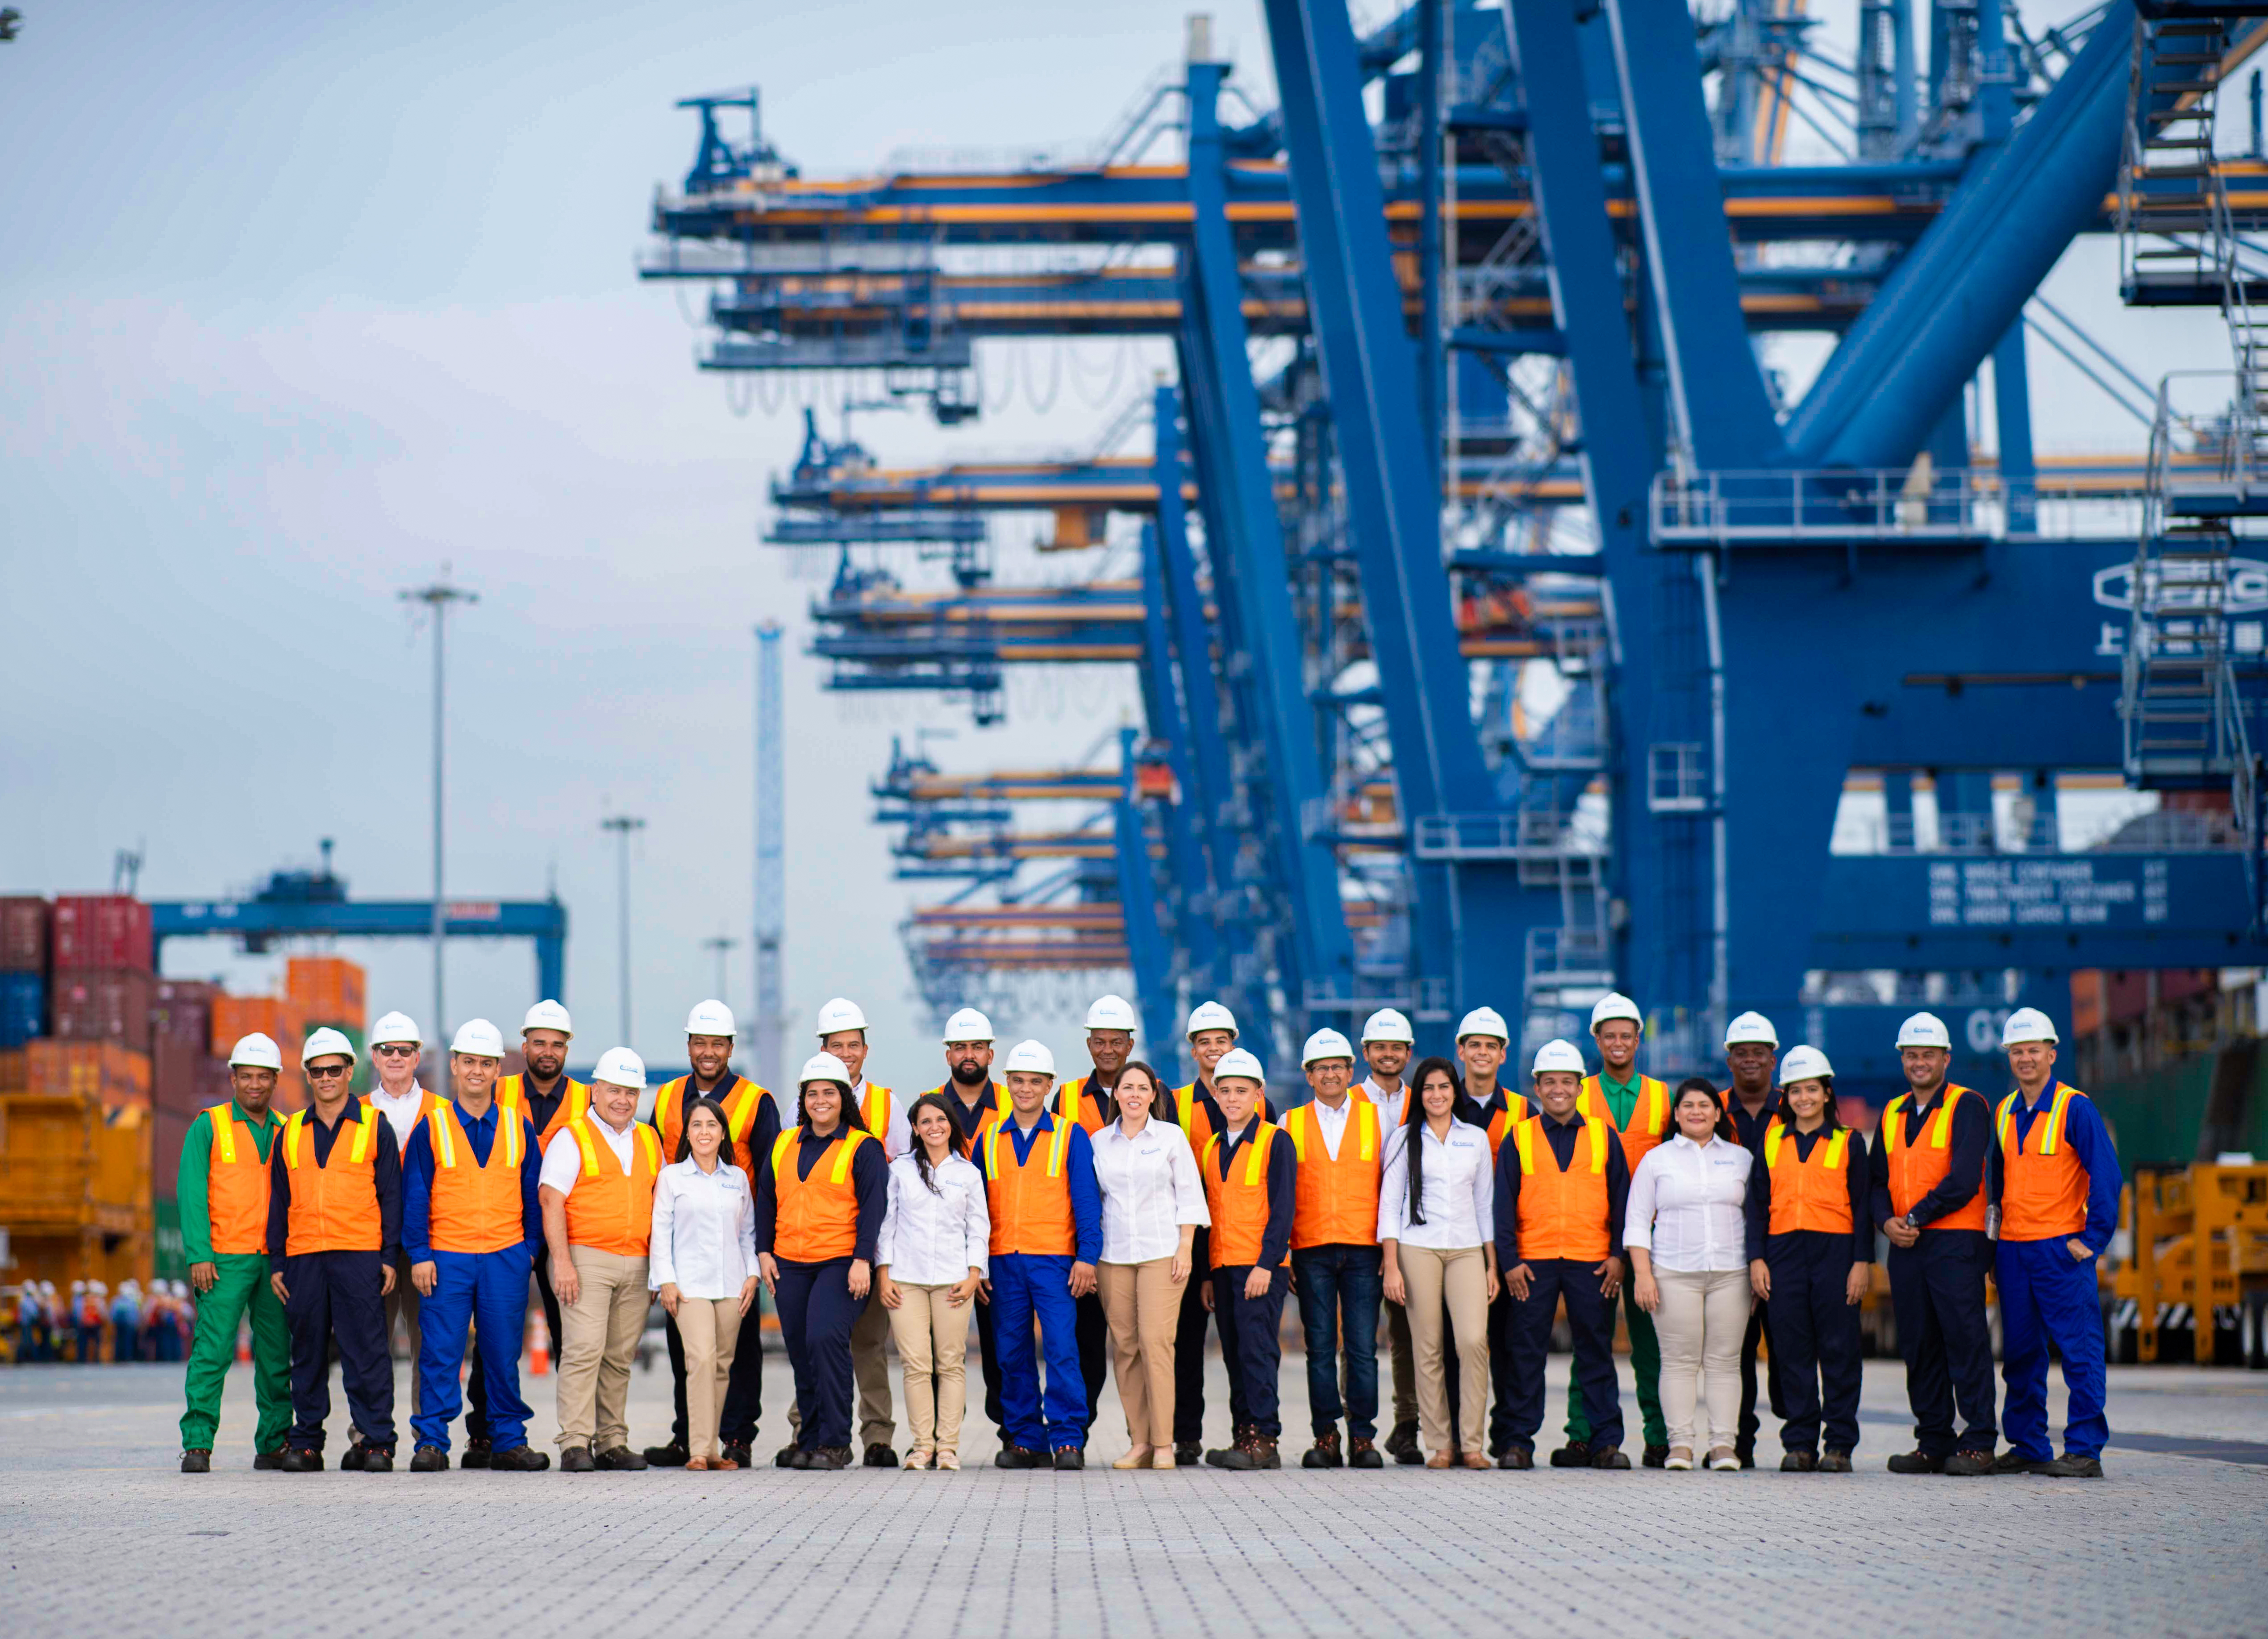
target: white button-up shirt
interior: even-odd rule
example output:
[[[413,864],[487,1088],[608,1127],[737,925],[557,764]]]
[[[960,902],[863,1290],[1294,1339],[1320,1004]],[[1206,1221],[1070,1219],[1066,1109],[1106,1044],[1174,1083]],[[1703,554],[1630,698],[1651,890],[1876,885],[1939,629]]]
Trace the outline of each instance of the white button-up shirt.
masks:
[[[1744,1205],[1754,1158],[1746,1147],[1718,1136],[1700,1145],[1681,1132],[1646,1154],[1631,1180],[1626,1211],[1624,1245],[1649,1250],[1656,1268],[1682,1273],[1727,1272],[1746,1268]]]
[[[885,1158],[891,1159],[911,1152],[912,1141],[908,1113],[914,1099],[893,1088],[888,1096],[890,1112],[883,1130],[873,1135],[882,1142]],[[865,1103],[870,1091],[868,1081],[862,1075],[850,1089],[850,1107],[860,1112],[863,1121]]]
[[[1180,1127],[1152,1116],[1137,1136],[1127,1137],[1119,1121],[1108,1123],[1093,1136],[1094,1165],[1103,1207],[1101,1262],[1133,1265],[1174,1255],[1179,1250],[1181,1225],[1209,1226],[1210,1215],[1201,1175],[1189,1141]]]
[[[1422,1224],[1410,1224],[1407,1152],[1408,1126],[1389,1129],[1380,1190],[1379,1237],[1442,1251],[1476,1248],[1493,1243],[1493,1166],[1486,1131],[1462,1121],[1452,1121],[1447,1139],[1436,1136],[1429,1121],[1413,1129],[1422,1134]]]
[[[372,1106],[384,1115],[394,1130],[398,1147],[406,1147],[423,1099],[423,1090],[414,1084],[408,1094],[397,1098],[380,1086],[373,1090],[371,1095]]]
[[[1367,1076],[1358,1085],[1359,1091],[1380,1107],[1388,1126],[1398,1124],[1405,1119],[1409,1088],[1406,1079],[1391,1092],[1381,1088],[1373,1076]]]
[[[1308,1103],[1318,1132],[1329,1158],[1336,1160],[1349,1117],[1355,1106],[1351,1098],[1343,1099],[1336,1109],[1319,1097]]]
[[[877,1243],[876,1264],[888,1267],[894,1281],[918,1286],[952,1285],[966,1279],[971,1268],[989,1274],[989,1216],[986,1185],[976,1167],[959,1156],[950,1156],[933,1170],[930,1184],[923,1180],[917,1158],[909,1154],[893,1159],[888,1169],[888,1203]]]
[[[538,1183],[556,1191],[563,1197],[571,1195],[582,1173],[582,1157],[580,1146],[570,1136],[565,1143],[555,1143],[545,1152]],[[634,1165],[635,1120],[617,1132],[600,1116],[593,1112],[590,1121],[618,1159],[626,1176]]]
[[[674,1283],[684,1297],[712,1299],[737,1298],[747,1278],[756,1273],[753,1201],[745,1175],[738,1166],[718,1162],[713,1172],[704,1173],[691,1158],[664,1167],[656,1180],[649,1272],[650,1290]]]

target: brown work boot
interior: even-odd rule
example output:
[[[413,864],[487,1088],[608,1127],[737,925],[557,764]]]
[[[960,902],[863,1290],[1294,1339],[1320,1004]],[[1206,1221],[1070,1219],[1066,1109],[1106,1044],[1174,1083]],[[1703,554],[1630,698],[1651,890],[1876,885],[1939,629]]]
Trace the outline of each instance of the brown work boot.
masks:
[[[1224,1453],[1219,1466],[1226,1469],[1240,1471],[1281,1468],[1277,1439],[1259,1435],[1256,1430],[1248,1429],[1239,1438],[1234,1446]]]
[[[1367,1437],[1351,1437],[1348,1465],[1351,1468],[1378,1469],[1385,1466],[1384,1459],[1373,1438]]]
[[[1301,1457],[1301,1467],[1307,1469],[1337,1468],[1343,1466],[1339,1433],[1334,1429],[1317,1435],[1312,1448]]]

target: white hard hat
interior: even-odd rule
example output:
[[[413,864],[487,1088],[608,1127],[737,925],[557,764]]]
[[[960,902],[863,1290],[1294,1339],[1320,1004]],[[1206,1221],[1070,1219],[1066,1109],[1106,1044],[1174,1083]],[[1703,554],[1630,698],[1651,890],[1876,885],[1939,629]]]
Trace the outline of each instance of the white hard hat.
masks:
[[[571,1022],[568,1011],[556,1000],[547,999],[539,1002],[527,1010],[523,1021],[523,1034],[540,1029],[553,1031],[571,1037],[572,1033]]]
[[[450,1046],[452,1054],[503,1059],[504,1049],[500,1032],[493,1023],[483,1018],[474,1018],[461,1025]]]
[[[1644,1027],[1644,1016],[1632,998],[1616,992],[1603,996],[1594,1004],[1590,1016],[1590,1029],[1594,1033],[1605,1022],[1616,1019],[1628,1020]]]
[[[2019,1009],[2010,1014],[2003,1027],[2001,1043],[2003,1048],[2014,1045],[2030,1042],[2057,1043],[2060,1040],[2052,1022],[2042,1011],[2028,1007]]]
[[[422,1033],[413,1019],[404,1013],[395,1011],[382,1016],[372,1028],[366,1040],[372,1048],[382,1044],[397,1043],[422,1045]]]
[[[1004,1073],[1024,1073],[1041,1074],[1053,1078],[1057,1071],[1050,1048],[1037,1040],[1027,1040],[1017,1044],[1010,1050],[1004,1065]]]
[[[985,1013],[973,1008],[963,1008],[955,1012],[948,1021],[941,1041],[947,1046],[972,1042],[990,1042],[995,1040],[995,1031]]]
[[[350,1039],[336,1029],[326,1026],[312,1032],[306,1038],[301,1052],[302,1065],[317,1057],[343,1055],[352,1066],[359,1056]]]
[[[618,1047],[608,1050],[601,1055],[593,1072],[593,1081],[642,1091],[646,1085],[644,1066],[639,1055],[626,1047]]]
[[[1219,1002],[1209,1000],[1196,1005],[1189,1017],[1185,1034],[1191,1037],[1202,1032],[1217,1030],[1225,1031],[1233,1036],[1239,1033],[1237,1023],[1233,1012]]]
[[[1414,1044],[1414,1033],[1408,1018],[1399,1011],[1387,1007],[1373,1012],[1366,1022],[1361,1033],[1361,1040],[1366,1045],[1373,1041]]]
[[[1726,1048],[1741,1043],[1763,1043],[1776,1048],[1779,1046],[1776,1030],[1769,1019],[1758,1012],[1748,1011],[1738,1015],[1728,1025],[1724,1040]]]
[[[1339,1058],[1353,1059],[1353,1049],[1344,1036],[1336,1029],[1323,1028],[1314,1032],[1307,1038],[1303,1049],[1302,1068],[1320,1061]]]
[[[840,1059],[832,1054],[823,1052],[814,1055],[806,1062],[798,1077],[799,1088],[812,1082],[836,1082],[847,1089],[853,1080],[850,1072]]]
[[[1125,999],[1113,993],[1096,999],[1086,1012],[1084,1027],[1089,1031],[1108,1029],[1121,1030],[1132,1033],[1137,1030],[1137,1018],[1133,1008]]]
[[[735,1038],[737,1034],[735,1019],[731,1009],[721,1001],[711,999],[702,1002],[691,1010],[687,1021],[686,1033],[688,1036],[696,1035]]]
[[[1214,1079],[1216,1084],[1224,1077],[1247,1078],[1264,1084],[1265,1076],[1261,1062],[1254,1054],[1243,1048],[1233,1048],[1223,1055],[1214,1068]]]
[[[1797,1082],[1808,1080],[1831,1080],[1834,1075],[1832,1066],[1823,1052],[1808,1045],[1799,1045],[1789,1049],[1782,1060],[1778,1078],[1779,1084],[1784,1087]]]
[[[1508,1043],[1510,1038],[1508,1028],[1503,1016],[1491,1007],[1483,1006],[1469,1011],[1460,1022],[1455,1035],[1457,1041],[1470,1036],[1492,1037]]]
[[[1548,1072],[1572,1072],[1580,1077],[1587,1071],[1581,1052],[1569,1041],[1556,1038],[1545,1043],[1535,1054],[1532,1067],[1532,1074],[1538,1075]]]
[[[851,1031],[863,1031],[869,1028],[868,1021],[858,1005],[844,997],[829,998],[819,1010],[816,1019],[816,1033],[821,1040],[832,1033]]]
[[[1903,1022],[1898,1031],[1895,1046],[1901,1050],[1910,1047],[1934,1047],[1950,1050],[1951,1040],[1947,1025],[1934,1014],[1925,1011],[1910,1016]]]
[[[234,1046],[227,1062],[231,1067],[263,1068],[280,1072],[282,1069],[282,1057],[277,1045],[267,1033],[255,1032],[240,1038]]]

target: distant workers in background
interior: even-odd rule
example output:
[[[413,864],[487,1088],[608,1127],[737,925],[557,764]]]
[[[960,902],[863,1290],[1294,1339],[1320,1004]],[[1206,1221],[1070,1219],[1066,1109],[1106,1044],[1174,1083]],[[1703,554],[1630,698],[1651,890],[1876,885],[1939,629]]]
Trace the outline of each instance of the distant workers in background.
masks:
[[[284,1308],[291,1336],[294,1419],[282,1466],[287,1473],[320,1470],[329,1401],[329,1353],[335,1341],[353,1426],[364,1442],[346,1452],[364,1472],[389,1472],[395,1451],[394,1372],[386,1326],[385,1292],[394,1281],[401,1219],[401,1162],[394,1128],[350,1092],[357,1055],[347,1036],[326,1026],[309,1034],[302,1051],[302,1070],[310,1091],[310,1106],[287,1119],[271,1155],[267,1243],[272,1248],[270,1285]]]
[[[889,1192],[875,1272],[879,1301],[887,1312],[899,1356],[912,1444],[904,1466],[912,1471],[959,1469],[959,1441],[965,1405],[965,1351],[974,1300],[990,1266],[990,1228],[984,1180],[965,1156],[951,1092],[933,1091],[917,1099],[908,1116],[916,1148],[889,1163]]]
[[[403,1235],[423,1301],[420,1370],[423,1405],[412,1419],[416,1447],[410,1464],[416,1473],[448,1468],[449,1428],[463,1404],[459,1379],[469,1334],[477,1334],[495,1447],[488,1466],[504,1471],[535,1471],[549,1467],[549,1454],[534,1451],[525,1441],[528,1408],[519,1394],[519,1373],[532,1262],[543,1235],[537,1187],[541,1160],[534,1128],[525,1116],[500,1106],[492,1096],[504,1051],[501,1034],[490,1021],[475,1018],[460,1026],[452,1043],[449,1067],[453,1095],[419,1122],[403,1158]]]
[[[235,1358],[239,1325],[249,1312],[257,1420],[254,1468],[281,1469],[284,1437],[291,1421],[290,1336],[283,1305],[269,1283],[269,1154],[281,1125],[269,1107],[282,1069],[281,1051],[271,1038],[254,1032],[236,1042],[229,1059],[232,1099],[199,1113],[185,1134],[177,1180],[177,1199],[185,1257],[198,1299],[196,1328],[185,1377],[187,1407],[181,1421],[183,1473],[208,1473],[225,1378]]]
[[[995,1031],[988,1017],[976,1008],[961,1008],[950,1016],[941,1040],[948,1078],[932,1091],[944,1098],[960,1132],[962,1153],[972,1157],[987,1121],[1005,1118],[1012,1106],[1006,1085],[991,1078],[991,1068],[995,1059]],[[1000,1396],[999,1363],[994,1336],[994,1310],[987,1301],[975,1305],[984,1393],[982,1409],[1003,1444],[1006,1443],[1005,1421]]]
[[[1221,1116],[1221,1128],[1197,1154],[1211,1220],[1210,1299],[1218,1318],[1226,1365],[1245,1410],[1232,1446],[1206,1452],[1208,1464],[1236,1471],[1279,1468],[1281,1318],[1290,1277],[1285,1263],[1296,1207],[1297,1163],[1291,1142],[1259,1113],[1266,1079],[1258,1058],[1240,1047],[1222,1056],[1214,1066],[1214,1097]]]
[[[2095,1265],[2117,1228],[2124,1176],[2109,1133],[2091,1099],[2052,1077],[2058,1035],[2040,1011],[2024,1007],[2009,1015],[2001,1037],[2017,1086],[1998,1106],[1990,1166],[1991,1191],[1999,1209],[1997,1261],[2006,1395],[2002,1412],[2010,1448],[1995,1466],[2055,1477],[2102,1478],[2100,1454],[2109,1435],[2104,1408],[2106,1371]],[[2061,1357],[2068,1400],[2064,1456],[2053,1458],[2045,1414],[2049,1344]]]
[[[628,1446],[627,1394],[630,1371],[650,1305],[649,1260],[656,1180],[666,1162],[656,1130],[636,1119],[645,1076],[643,1061],[628,1047],[615,1047],[600,1057],[584,1108],[557,1133],[539,1172],[539,1195],[552,1283],[564,1311],[556,1387],[561,1471],[644,1470],[646,1459]]]
[[[1731,1082],[1720,1095],[1721,1105],[1732,1123],[1736,1141],[1754,1152],[1770,1120],[1781,1111],[1780,1093],[1772,1080],[1779,1047],[1776,1029],[1762,1014],[1749,1011],[1731,1020],[1724,1044]],[[1756,1411],[1757,1356],[1769,1324],[1769,1305],[1760,1301],[1754,1304],[1740,1353],[1742,1395],[1736,1453],[1742,1468],[1753,1468],[1755,1445],[1760,1425]],[[1785,1421],[1787,1414],[1778,1354],[1766,1350],[1765,1383],[1768,1403],[1773,1415]]]
[[[1755,1158],[1745,1209],[1751,1286],[1759,1302],[1771,1300],[1770,1345],[1788,1410],[1781,1431],[1784,1471],[1849,1473],[1859,1437],[1858,1414],[1863,1365],[1859,1307],[1870,1285],[1874,1229],[1868,1212],[1866,1140],[1842,1126],[1837,1113],[1831,1063],[1819,1049],[1800,1045],[1788,1050],[1778,1072],[1784,1109],[1769,1122]]]
[[[1133,1051],[1138,1018],[1131,1004],[1116,995],[1106,995],[1091,1003],[1085,1019],[1086,1044],[1092,1068],[1088,1073],[1061,1084],[1056,1106],[1080,1126],[1091,1137],[1118,1116],[1114,1093],[1116,1084]],[[1110,1349],[1108,1327],[1100,1288],[1077,1300],[1077,1337],[1086,1398],[1086,1426],[1090,1433],[1107,1375]]]
[[[869,1049],[867,1019],[857,1003],[837,996],[822,1004],[816,1021],[820,1051],[836,1055],[850,1072],[848,1095],[866,1129],[880,1143],[884,1163],[909,1151],[912,1145],[906,1109],[901,1106],[891,1087],[870,1081],[863,1073]],[[878,1302],[868,1302],[856,1319],[850,1340],[858,1399],[858,1436],[865,1467],[895,1467],[899,1459],[893,1446],[895,1422],[887,1352],[890,1332],[888,1312]]]
[[[1455,1045],[1463,1096],[1456,1118],[1484,1130],[1488,1138],[1491,1172],[1506,1136],[1533,1112],[1529,1099],[1504,1084],[1503,1072],[1510,1045],[1507,1022],[1497,1010],[1484,1006],[1469,1011],[1459,1024]],[[1513,1386],[1512,1377],[1513,1303],[1510,1291],[1499,1283],[1491,1286],[1486,1317],[1489,1365],[1492,1380],[1493,1407],[1489,1415],[1486,1447],[1490,1458],[1500,1460],[1510,1449]],[[1445,1358],[1451,1407],[1462,1407],[1461,1358],[1453,1355]],[[1572,1445],[1575,1424],[1571,1406],[1570,1436]],[[1493,1231],[1484,1223],[1484,1238]]]
[[[1388,1106],[1351,1091],[1354,1050],[1339,1031],[1325,1029],[1311,1033],[1303,1048],[1303,1070],[1313,1096],[1308,1103],[1286,1110],[1280,1125],[1295,1158],[1295,1203],[1289,1253],[1304,1334],[1313,1446],[1300,1459],[1303,1468],[1383,1467],[1375,1441],[1378,1405],[1377,1338],[1382,1290],[1382,1253],[1378,1242],[1378,1210],[1386,1136],[1391,1129]],[[1348,1444],[1343,1452],[1337,1422],[1344,1414]]]
[[[669,1081],[658,1091],[652,1113],[665,1165],[678,1159],[686,1113],[703,1098],[714,1099],[725,1112],[733,1151],[754,1187],[756,1173],[783,1127],[777,1100],[766,1088],[733,1072],[730,1062],[736,1045],[737,1024],[730,1007],[711,998],[696,1004],[688,1014],[685,1031],[689,1075]],[[749,1327],[735,1351],[717,1434],[720,1455],[745,1468],[749,1464],[762,1401],[762,1330]],[[644,1449],[644,1458],[653,1466],[683,1466],[689,1459],[686,1366],[682,1336],[675,1317],[665,1313],[665,1341],[672,1371],[674,1417],[670,1441]],[[792,1453],[792,1444],[777,1459],[783,1466]]]
[[[1095,1290],[1101,1240],[1101,1209],[1090,1138],[1077,1122],[1048,1111],[1056,1080],[1053,1056],[1044,1044],[1027,1040],[1010,1050],[1005,1067],[1012,1106],[1009,1116],[987,1127],[976,1157],[987,1181],[991,1256],[989,1283],[1001,1357],[1002,1394],[1009,1441],[995,1461],[1002,1468],[1083,1469],[1087,1413],[1075,1333],[1077,1299]],[[1033,1341],[1035,1319],[1045,1363],[1044,1382]]]
[[[1616,1128],[1632,1178],[1646,1155],[1672,1133],[1670,1090],[1662,1081],[1638,1072],[1635,1060],[1643,1037],[1644,1016],[1633,999],[1616,992],[1602,998],[1592,1009],[1590,1030],[1602,1058],[1600,1072],[1585,1079],[1579,1102],[1580,1113],[1605,1119]],[[1660,1352],[1653,1318],[1638,1303],[1634,1283],[1624,1283],[1621,1299],[1644,1435],[1643,1466],[1662,1467],[1668,1454],[1666,1430],[1659,1390]],[[1572,1444],[1587,1445],[1590,1431],[1582,1407],[1580,1382],[1571,1373],[1566,1430]]]
[[[1373,1012],[1364,1025],[1359,1044],[1368,1070],[1359,1089],[1377,1108],[1386,1130],[1403,1126],[1410,1092],[1404,1077],[1414,1049],[1414,1033],[1407,1017],[1390,1007]],[[1410,1333],[1404,1306],[1381,1297],[1391,1364],[1393,1423],[1382,1448],[1388,1453],[1413,1464],[1424,1461],[1418,1447],[1419,1421]]]
[[[745,1172],[735,1165],[725,1112],[714,1099],[703,1099],[686,1112],[680,1155],[656,1180],[652,1209],[649,1282],[664,1308],[679,1322],[687,1359],[689,1452],[687,1470],[738,1469],[738,1460],[718,1454],[716,1437],[723,1399],[745,1318],[754,1306],[760,1276],[755,1242],[755,1208]]]
[[[1909,1089],[1885,1106],[1870,1160],[1870,1217],[1891,1242],[1887,1259],[1898,1347],[1906,1363],[1908,1393],[1916,1421],[1917,1449],[1889,1459],[1891,1472],[1975,1476],[1992,1473],[1997,1439],[1985,1279],[1991,1262],[1984,1173],[1992,1135],[1992,1113],[1980,1095],[1946,1081],[1951,1040],[1941,1020],[1926,1011],[1908,1018],[1896,1039]],[[1956,1406],[1964,1425],[1955,1436]]]
[[[1204,1298],[1210,1285],[1210,1228],[1199,1231],[1193,1253],[1200,1275],[1184,1288],[1175,1342],[1174,1456],[1178,1466],[1193,1466],[1204,1459],[1203,1426],[1205,1400],[1205,1329],[1213,1311]],[[1207,1141],[1220,1129],[1220,1113],[1212,1091],[1215,1066],[1235,1045],[1240,1033],[1233,1011],[1215,1000],[1198,1003],[1189,1016],[1185,1034],[1198,1072],[1191,1083],[1174,1091],[1172,1117],[1184,1132],[1194,1154],[1202,1154]],[[1231,1378],[1232,1425],[1242,1422],[1241,1391]],[[1262,1120],[1270,1120],[1273,1113],[1263,1094],[1259,1113]]]
[[[1492,1187],[1486,1133],[1462,1118],[1455,1070],[1446,1058],[1430,1057],[1420,1062],[1411,1076],[1412,1092],[1403,1125],[1390,1131],[1381,1174],[1378,1218],[1384,1293],[1406,1307],[1411,1326],[1422,1434],[1428,1453],[1419,1460],[1431,1468],[1488,1466],[1483,1445],[1488,1393],[1487,1312],[1498,1278],[1491,1224]],[[1454,1411],[1447,1357],[1452,1347],[1460,1359]]]

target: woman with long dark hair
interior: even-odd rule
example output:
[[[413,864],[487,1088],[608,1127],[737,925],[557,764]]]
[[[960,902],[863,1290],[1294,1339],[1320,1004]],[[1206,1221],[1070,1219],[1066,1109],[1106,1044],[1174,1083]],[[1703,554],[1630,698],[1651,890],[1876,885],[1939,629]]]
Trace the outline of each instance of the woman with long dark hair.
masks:
[[[689,1470],[735,1469],[739,1462],[717,1454],[718,1422],[742,1322],[755,1299],[757,1280],[754,1232],[755,1213],[745,1175],[733,1163],[729,1117],[717,1099],[703,1097],[691,1103],[681,1132],[678,1159],[655,1178],[648,1281],[680,1330],[687,1359]]]
[[[989,1268],[990,1220],[983,1178],[964,1155],[952,1095],[930,1092],[917,1099],[908,1113],[912,1148],[889,1163],[888,1203],[877,1251],[876,1287],[896,1341],[913,1443],[904,1466],[908,1470],[959,1469],[958,1442],[965,1402],[964,1361],[972,1300]]]
[[[1484,1448],[1489,1385],[1486,1314],[1498,1284],[1493,1225],[1493,1180],[1487,1133],[1454,1115],[1461,1093],[1455,1069],[1447,1058],[1429,1057],[1418,1066],[1403,1123],[1388,1136],[1379,1213],[1385,1294],[1406,1308],[1412,1334],[1422,1438],[1428,1449],[1427,1467],[1485,1469],[1490,1464]],[[1446,1299],[1457,1356],[1460,1399],[1456,1422],[1462,1452],[1451,1452],[1442,1313]]]

